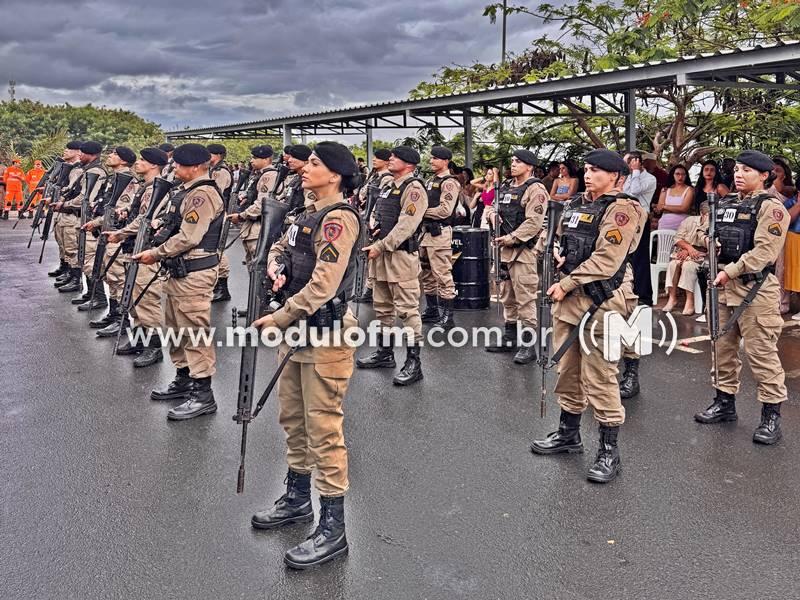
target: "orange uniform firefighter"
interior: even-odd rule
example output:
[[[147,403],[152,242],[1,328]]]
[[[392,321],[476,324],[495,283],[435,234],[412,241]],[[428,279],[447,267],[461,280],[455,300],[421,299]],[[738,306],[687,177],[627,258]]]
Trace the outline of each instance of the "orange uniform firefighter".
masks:
[[[46,171],[43,167],[41,159],[34,161],[34,167],[27,172],[26,179],[29,192],[36,188]],[[34,197],[29,207],[31,213],[41,199],[41,193],[37,193]]]
[[[6,190],[2,218],[8,219],[9,210],[14,210],[23,204],[23,187],[26,180],[25,172],[21,168],[21,160],[15,157],[11,166],[6,169],[3,176]]]

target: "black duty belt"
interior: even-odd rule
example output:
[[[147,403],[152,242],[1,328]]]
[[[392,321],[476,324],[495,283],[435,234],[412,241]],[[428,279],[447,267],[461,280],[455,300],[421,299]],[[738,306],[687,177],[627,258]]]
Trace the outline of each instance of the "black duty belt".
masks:
[[[170,274],[174,278],[181,278],[185,277],[190,273],[205,270],[214,267],[219,264],[219,257],[216,253],[205,257],[196,259],[188,260],[181,257],[167,258],[162,261],[163,266]]]

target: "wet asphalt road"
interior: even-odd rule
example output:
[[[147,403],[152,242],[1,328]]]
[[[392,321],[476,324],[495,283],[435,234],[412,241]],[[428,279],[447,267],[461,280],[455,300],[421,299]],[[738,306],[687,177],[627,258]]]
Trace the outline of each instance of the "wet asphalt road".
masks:
[[[69,305],[69,295],[56,293],[46,273],[56,262],[56,245],[50,240],[43,265],[37,265],[38,249],[25,250],[28,229],[0,221],[0,337],[3,381],[0,387],[0,456],[2,460],[0,527],[0,599],[143,598],[512,599],[797,598],[800,567],[797,532],[800,491],[800,417],[796,408],[797,379],[789,379],[791,403],[784,408],[785,441],[773,448],[757,447],[750,440],[760,412],[746,367],[737,423],[703,428],[691,416],[710,402],[707,344],[694,344],[703,354],[656,354],[642,362],[643,394],[627,403],[628,419],[620,435],[624,472],[611,486],[591,485],[583,477],[596,448],[596,428],[588,415],[582,424],[587,454],[537,458],[527,451],[531,439],[553,430],[559,414],[551,393],[547,418],[539,419],[539,374],[536,368],[512,366],[509,355],[491,355],[480,350],[424,349],[425,381],[409,389],[393,389],[390,371],[355,372],[346,401],[346,434],[349,448],[351,488],[346,500],[350,556],[311,572],[293,572],[284,568],[281,554],[313,529],[304,525],[270,533],[251,530],[249,516],[280,496],[285,469],[283,441],[274,396],[251,428],[246,492],[235,495],[240,429],[231,419],[235,407],[239,350],[222,348],[213,387],[221,410],[215,415],[177,424],[165,421],[166,406],[148,400],[149,389],[172,378],[169,361],[148,370],[134,370],[129,357],[111,357],[112,340],[95,340],[86,316]],[[216,325],[228,325],[231,305],[245,303],[245,275],[239,247],[232,253],[234,302],[213,306]],[[781,342],[784,366],[796,378],[800,342],[788,328]],[[497,311],[458,314],[461,324],[498,322]],[[260,352],[259,377],[264,386],[276,364],[273,351]],[[693,322],[680,320],[682,336],[700,335]]]

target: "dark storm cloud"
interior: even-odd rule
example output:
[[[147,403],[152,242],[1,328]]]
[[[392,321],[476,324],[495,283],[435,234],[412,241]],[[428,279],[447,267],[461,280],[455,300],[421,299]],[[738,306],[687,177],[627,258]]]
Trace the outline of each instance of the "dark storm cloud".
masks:
[[[0,27],[0,77],[17,81],[19,94],[51,102],[84,102],[129,108],[168,127],[207,125],[405,97],[411,88],[446,63],[468,64],[474,60],[489,62],[499,60],[499,28],[480,15],[487,0],[439,3],[420,0],[380,4],[365,0],[337,2],[273,0],[228,0],[211,4],[185,0],[141,0],[135,3],[79,1],[70,3],[3,0],[4,16],[13,15],[13,26]],[[524,15],[510,19],[510,49],[523,49],[531,38],[540,34],[541,24]]]

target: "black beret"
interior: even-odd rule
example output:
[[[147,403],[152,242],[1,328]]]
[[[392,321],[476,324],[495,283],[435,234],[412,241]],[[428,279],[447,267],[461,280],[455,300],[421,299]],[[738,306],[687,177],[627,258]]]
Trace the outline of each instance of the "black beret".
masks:
[[[166,152],[156,147],[145,147],[140,152],[142,159],[154,165],[162,166],[166,166],[169,160]]]
[[[102,146],[100,143],[93,141],[87,141],[82,143],[80,148],[81,152],[86,154],[93,155],[97,155],[102,153]]]
[[[525,163],[532,166],[537,166],[539,163],[538,159],[534,153],[529,150],[525,149],[519,149],[514,152],[512,156]]]
[[[272,157],[274,152],[272,147],[269,145],[259,145],[251,148],[251,155],[255,158],[259,158],[264,159]]]
[[[285,147],[284,145],[283,152],[284,154],[288,154],[292,147],[292,145],[286,145]]]
[[[288,152],[290,156],[298,160],[307,161],[310,156],[312,152],[311,148],[302,144],[297,145],[293,145]]]
[[[431,156],[438,159],[445,160],[451,160],[453,155],[451,151],[447,148],[442,146],[434,146],[431,150]]]
[[[117,146],[114,151],[126,164],[132,165],[136,160],[136,156],[135,152],[131,149],[125,146]]]
[[[175,148],[172,144],[168,143],[164,143],[160,145],[159,144],[158,148],[163,151],[168,153],[170,152],[174,152]]]
[[[736,162],[740,163],[762,172],[769,172],[773,170],[775,164],[770,157],[760,152],[752,150],[745,150],[736,158]]]
[[[80,150],[83,143],[82,141],[76,140],[72,140],[74,141],[70,141],[66,144],[66,148],[72,150]]]
[[[420,155],[415,149],[408,146],[398,146],[391,151],[392,154],[404,162],[415,165],[419,164],[420,160]]]
[[[384,148],[378,148],[373,153],[374,157],[384,161],[388,161],[391,155],[391,150]]]
[[[211,154],[224,155],[227,153],[226,147],[224,145],[217,143],[213,143],[206,146],[207,149]]]
[[[584,158],[584,162],[608,172],[617,172],[623,175],[628,175],[630,171],[627,164],[618,153],[607,149],[596,149],[589,152]]]
[[[327,141],[316,144],[313,153],[316,154],[328,169],[345,177],[353,177],[359,173],[358,166],[354,157],[350,150],[340,143]]]
[[[188,143],[179,146],[174,150],[173,159],[176,164],[186,166],[193,166],[200,165],[209,161],[211,157],[209,152],[203,144],[192,143]]]

